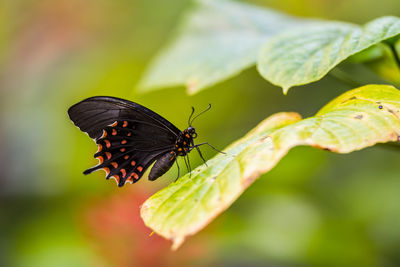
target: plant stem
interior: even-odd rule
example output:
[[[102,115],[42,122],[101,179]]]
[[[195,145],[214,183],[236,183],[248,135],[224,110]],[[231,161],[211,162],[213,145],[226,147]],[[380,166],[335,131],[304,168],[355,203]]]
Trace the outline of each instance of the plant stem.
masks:
[[[342,82],[352,87],[352,88],[361,86],[365,84],[363,84],[355,80],[349,75],[348,74],[337,67],[336,67],[329,72],[330,75]]]
[[[389,44],[389,46],[392,52],[396,62],[398,68],[400,69],[400,61],[399,54],[398,54],[394,45],[395,44]]]

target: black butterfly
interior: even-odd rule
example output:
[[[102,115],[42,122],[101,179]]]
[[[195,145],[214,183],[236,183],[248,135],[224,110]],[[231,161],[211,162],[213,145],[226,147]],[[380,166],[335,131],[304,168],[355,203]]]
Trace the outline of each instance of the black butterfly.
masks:
[[[164,118],[143,106],[133,102],[115,97],[98,96],[86,99],[70,107],[68,111],[69,117],[80,130],[87,133],[98,144],[98,151],[93,156],[99,160],[98,165],[84,171],[84,175],[100,169],[106,170],[106,179],[115,178],[119,186],[123,186],[127,182],[134,183],[138,181],[149,166],[156,161],[149,174],[148,179],[154,181],[170,169],[178,156],[186,156],[195,147],[204,161],[199,146],[206,144],[214,148],[208,142],[195,145],[193,139],[197,137],[195,128],[191,126],[193,120],[201,114],[210,109],[211,105],[191,120],[194,110],[193,106],[188,122],[190,126],[182,132],[180,130]],[[190,164],[184,157],[186,165],[190,170]]]

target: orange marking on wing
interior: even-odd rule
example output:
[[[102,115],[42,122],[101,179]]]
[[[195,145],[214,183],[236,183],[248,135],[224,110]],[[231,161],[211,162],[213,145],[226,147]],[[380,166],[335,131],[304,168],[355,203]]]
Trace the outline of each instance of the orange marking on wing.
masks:
[[[132,184],[133,183],[132,174],[126,181],[126,182],[130,182]]]
[[[103,148],[101,144],[98,144],[98,149],[96,153],[101,151]]]
[[[107,176],[109,175],[110,171],[110,169],[106,167],[102,169],[105,171]]]
[[[117,126],[118,122],[116,120],[112,125],[111,123],[111,127],[113,127]]]
[[[107,136],[107,131],[103,130],[103,134],[102,134],[101,138],[103,138]]]
[[[133,179],[138,179],[139,177],[139,175],[135,173],[132,173],[131,177],[132,176],[135,178]]]
[[[111,146],[111,144],[109,140],[104,140],[105,143],[107,148],[110,148]]]
[[[134,166],[136,165],[136,162],[135,161],[131,161],[131,165]]]
[[[102,164],[104,162],[104,158],[101,156],[97,157],[98,161],[99,159],[99,164]]]
[[[128,137],[131,136],[131,132],[128,132],[127,135]]]
[[[129,157],[129,155],[125,155],[124,158],[126,161]]]
[[[143,167],[142,166],[138,166],[137,169],[140,173],[143,169]]]
[[[111,154],[110,152],[106,152],[105,155],[106,155],[108,160],[110,159],[112,155]]]
[[[190,135],[188,134],[184,135],[188,138],[190,138]]]
[[[122,128],[123,127],[125,127],[129,124],[127,123],[129,122],[125,121],[124,120]]]
[[[120,151],[123,152],[127,149],[124,148],[121,148]]]
[[[126,144],[127,142],[127,140],[123,140],[122,139],[121,144]]]
[[[121,171],[122,175],[122,177],[125,177],[126,175],[126,170],[124,169],[119,170]]]
[[[117,182],[119,185],[120,179],[119,175],[113,175],[112,178],[114,178]]]
[[[112,162],[111,165],[115,168],[119,167],[118,166],[118,163],[116,162]]]
[[[114,129],[112,129],[112,135],[115,135],[113,136],[117,135],[117,131]]]

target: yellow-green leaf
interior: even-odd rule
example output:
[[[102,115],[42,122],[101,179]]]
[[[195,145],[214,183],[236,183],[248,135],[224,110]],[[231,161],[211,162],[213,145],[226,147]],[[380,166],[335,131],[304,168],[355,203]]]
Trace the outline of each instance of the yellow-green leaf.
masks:
[[[262,49],[258,59],[258,70],[263,77],[274,84],[282,87],[286,94],[290,87],[307,84],[318,80],[325,76],[329,71],[341,62],[349,57],[366,49],[384,40],[400,34],[400,18],[396,17],[383,17],[374,20],[368,23],[363,27],[353,24],[338,22],[317,22],[313,25],[308,23],[306,27],[299,27],[296,29],[291,29],[284,33],[269,40]]]
[[[320,110],[315,116],[302,120],[297,113],[279,113],[267,118],[245,136],[225,149],[227,155],[219,154],[207,162],[208,166],[203,165],[193,170],[191,176],[186,175],[155,194],[144,203],[141,209],[141,215],[146,225],[162,236],[173,241],[175,249],[179,246],[187,236],[197,233],[219,214],[230,206],[250,184],[262,174],[273,168],[279,161],[292,147],[300,145],[307,145],[328,150],[339,153],[347,153],[380,143],[399,140],[400,132],[400,91],[391,86],[383,85],[368,85],[347,92],[335,99]]]

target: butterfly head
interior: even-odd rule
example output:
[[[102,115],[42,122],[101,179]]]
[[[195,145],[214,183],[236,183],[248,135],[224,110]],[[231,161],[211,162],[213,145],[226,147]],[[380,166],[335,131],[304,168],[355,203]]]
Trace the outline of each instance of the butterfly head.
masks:
[[[195,128],[191,126],[190,125],[187,129],[187,133],[189,134],[192,139],[193,137],[193,139],[197,137],[197,134]]]

